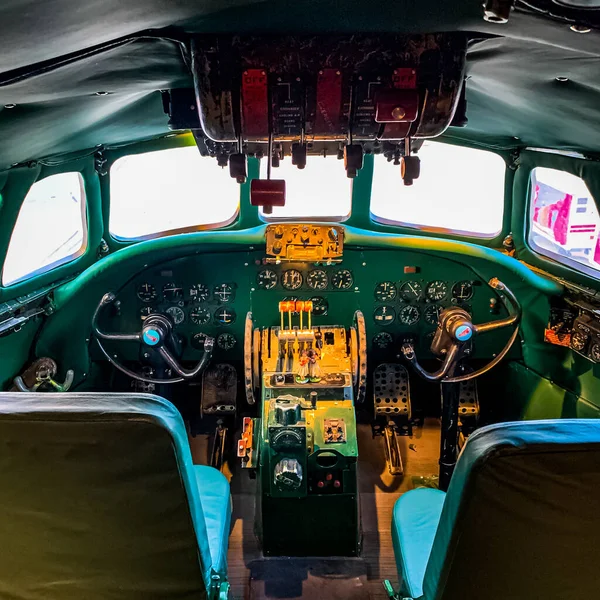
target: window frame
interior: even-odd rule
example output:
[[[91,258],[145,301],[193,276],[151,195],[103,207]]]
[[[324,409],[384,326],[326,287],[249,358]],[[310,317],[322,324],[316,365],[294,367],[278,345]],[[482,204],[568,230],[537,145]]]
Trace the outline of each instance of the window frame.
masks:
[[[17,285],[40,276],[46,273],[53,271],[62,266],[73,262],[88,252],[89,244],[89,227],[88,204],[85,181],[81,172],[77,170],[68,170],[57,173],[47,174],[36,179],[31,185],[27,193],[23,198],[12,227],[3,261],[1,273],[1,284],[4,289],[10,289]],[[27,196],[35,185],[49,178],[63,175],[66,174],[76,174],[78,178],[81,196],[82,245],[77,251],[27,273],[16,279],[9,282],[4,282],[4,273],[6,262],[12,239]]]
[[[354,183],[355,179],[351,180],[349,197],[350,203],[348,215],[342,216],[279,216],[265,215],[262,211],[262,207],[257,207],[258,217],[262,223],[270,224],[280,222],[289,223],[312,220],[316,222],[331,223],[347,223],[352,217],[354,202]],[[277,179],[277,168],[271,171],[272,179]],[[259,174],[262,161],[267,159],[264,157],[257,162],[259,162]],[[321,159],[325,160],[321,155]],[[314,157],[319,159],[319,156]],[[339,159],[335,158],[336,162]],[[286,190],[287,193],[287,185]]]
[[[507,200],[512,193],[512,177],[509,176],[508,157],[505,152],[498,152],[491,148],[466,144],[456,144],[444,139],[434,139],[435,144],[456,145],[461,147],[490,153],[500,157],[505,162],[502,216],[499,232],[487,235],[472,232],[441,227],[413,224],[401,221],[397,221],[376,215],[371,209],[373,185],[371,183],[371,190],[369,202],[369,214],[371,222],[388,227],[405,230],[417,233],[425,233],[431,235],[471,240],[484,245],[493,245],[505,236],[506,227],[510,220],[510,204]],[[372,183],[375,175],[374,162],[373,158],[373,164]],[[398,181],[401,186],[400,174],[398,171]]]
[[[600,279],[600,272],[596,273],[590,268],[588,273],[583,269],[584,265],[566,257],[564,263],[554,258],[541,253],[529,243],[531,204],[531,172],[536,167],[545,167],[565,171],[584,180],[596,202],[600,214],[599,200],[600,196],[600,161],[588,157],[555,151],[551,152],[527,147],[520,154],[518,167],[515,175],[514,192],[514,208],[512,216],[512,228],[516,253],[518,259],[553,276],[586,286],[597,286]]]
[[[531,252],[547,261],[574,271],[579,275],[583,275],[594,280],[600,280],[600,267],[597,271],[591,267],[568,256],[561,255],[548,250],[535,246],[531,239],[533,227],[532,210],[533,195],[532,190],[533,178],[535,169],[539,167],[551,169],[568,173],[577,177],[587,185],[587,183],[582,176],[569,170],[543,165],[536,165],[529,169],[529,183],[527,187],[527,196],[525,212],[525,239],[527,246]],[[595,202],[598,213],[600,216],[600,209],[597,201],[590,189],[591,199]]]
[[[115,149],[107,151],[106,175],[101,179],[103,209],[104,231],[104,238],[111,247],[117,248],[124,247],[141,242],[175,235],[205,231],[215,231],[232,229],[244,222],[244,189],[249,186],[252,170],[249,160],[247,183],[240,185],[240,193],[236,212],[231,218],[219,223],[195,225],[172,229],[161,232],[130,238],[118,236],[110,232],[111,190],[111,170],[115,163],[123,157],[131,156],[192,146],[196,147],[195,141],[191,133],[187,134],[171,134],[130,147]],[[215,161],[215,158],[205,157],[207,161]]]

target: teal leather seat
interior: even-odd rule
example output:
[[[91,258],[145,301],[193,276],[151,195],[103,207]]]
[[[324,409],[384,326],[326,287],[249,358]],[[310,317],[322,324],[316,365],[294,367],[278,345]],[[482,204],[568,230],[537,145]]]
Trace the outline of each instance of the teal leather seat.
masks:
[[[184,422],[174,406],[161,397],[145,394],[104,394],[90,393],[46,394],[0,393],[0,598],[27,600],[130,600],[139,599],[180,600],[224,597],[227,589],[227,552],[231,513],[229,482],[216,468],[193,465]]]
[[[403,494],[395,504],[392,523],[392,537],[401,586],[400,596],[430,600],[535,600],[578,600],[600,597],[600,577],[596,563],[600,532],[600,420],[563,419],[499,424],[485,427],[475,432],[464,447],[447,493],[432,489],[416,489]]]

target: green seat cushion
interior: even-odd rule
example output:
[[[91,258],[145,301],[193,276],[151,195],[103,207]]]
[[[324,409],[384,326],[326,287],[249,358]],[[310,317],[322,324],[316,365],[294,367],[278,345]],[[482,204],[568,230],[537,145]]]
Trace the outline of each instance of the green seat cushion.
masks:
[[[218,573],[226,576],[227,570],[227,558],[228,542],[231,519],[231,506],[229,482],[221,472],[212,467],[195,465],[194,469],[204,516],[213,569]]]
[[[416,599],[422,595],[423,583],[426,567],[428,562],[444,503],[445,493],[436,489],[420,488],[405,493],[396,501],[393,512],[392,523],[392,539],[399,576],[402,582],[402,593]]]

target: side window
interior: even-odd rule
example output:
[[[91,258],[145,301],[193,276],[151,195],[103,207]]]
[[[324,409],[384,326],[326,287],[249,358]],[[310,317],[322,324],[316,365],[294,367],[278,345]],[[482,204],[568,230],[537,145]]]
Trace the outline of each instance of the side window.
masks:
[[[576,175],[559,170],[536,166],[531,173],[529,225],[528,241],[532,249],[543,255],[596,277],[600,277],[600,219],[595,201],[584,181]]]
[[[76,258],[84,253],[87,245],[87,232],[86,201],[83,180],[78,172],[70,172],[50,176],[34,183],[24,200],[14,227],[5,259],[2,275],[2,285],[6,286],[17,283],[38,274],[49,271]]]

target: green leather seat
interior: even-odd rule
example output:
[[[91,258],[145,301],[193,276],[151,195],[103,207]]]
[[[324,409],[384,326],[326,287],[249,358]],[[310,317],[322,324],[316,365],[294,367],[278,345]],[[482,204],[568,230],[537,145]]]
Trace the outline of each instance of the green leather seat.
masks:
[[[563,419],[499,424],[480,429],[470,437],[460,457],[447,494],[435,489],[416,489],[401,495],[393,509],[392,535],[401,587],[401,596],[431,600],[542,600],[581,600],[600,597],[600,576],[596,563],[600,532],[600,420]]]
[[[229,482],[215,468],[193,465],[184,424],[176,408],[163,398],[145,394],[44,394],[0,393],[0,598],[27,600],[64,600],[203,599],[226,593],[227,550],[231,513]]]

